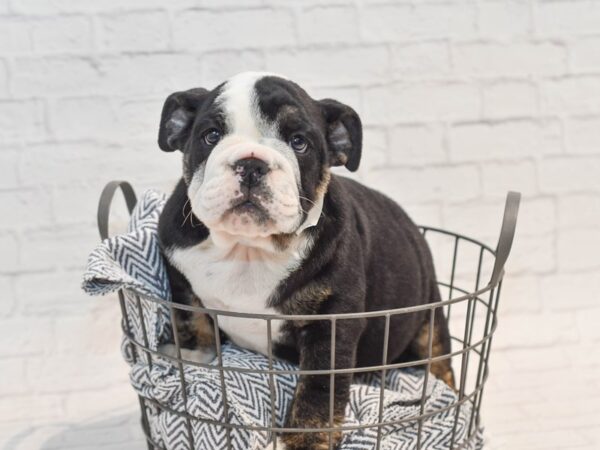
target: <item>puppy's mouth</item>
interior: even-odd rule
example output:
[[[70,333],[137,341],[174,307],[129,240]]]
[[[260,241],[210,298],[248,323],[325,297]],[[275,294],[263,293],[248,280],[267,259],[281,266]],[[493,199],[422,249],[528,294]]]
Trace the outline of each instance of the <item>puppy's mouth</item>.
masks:
[[[242,215],[246,214],[251,216],[261,222],[268,220],[270,216],[266,208],[262,204],[261,199],[252,193],[248,193],[232,201],[228,213],[233,214]]]

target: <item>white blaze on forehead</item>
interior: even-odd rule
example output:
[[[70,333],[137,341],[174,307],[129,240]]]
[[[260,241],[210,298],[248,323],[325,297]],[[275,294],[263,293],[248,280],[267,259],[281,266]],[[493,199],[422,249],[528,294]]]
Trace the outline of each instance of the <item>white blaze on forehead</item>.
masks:
[[[260,79],[270,76],[287,79],[279,74],[264,72],[244,72],[230,78],[224,85],[221,93],[217,99],[217,103],[223,108],[229,134],[249,139],[268,146],[279,153],[287,159],[293,169],[297,184],[300,185],[300,175],[298,163],[294,153],[287,143],[282,141],[278,131],[278,124],[274,122],[268,122],[262,115],[258,103],[258,99],[255,85]]]
[[[278,75],[266,72],[243,72],[229,79],[225,84],[222,92],[216,101],[223,106],[228,127],[232,133],[254,138],[258,140],[266,132],[273,131],[264,128],[269,128],[262,117],[258,106],[255,87],[256,82],[261,79],[268,76],[274,76],[282,78]]]

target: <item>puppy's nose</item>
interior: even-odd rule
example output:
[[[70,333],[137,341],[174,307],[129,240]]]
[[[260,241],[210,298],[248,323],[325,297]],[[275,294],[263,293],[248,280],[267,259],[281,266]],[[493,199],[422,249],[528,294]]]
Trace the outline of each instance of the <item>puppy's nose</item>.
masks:
[[[237,161],[234,165],[235,172],[241,176],[241,184],[251,187],[258,185],[262,179],[270,170],[267,164],[262,160],[255,158],[245,158]]]

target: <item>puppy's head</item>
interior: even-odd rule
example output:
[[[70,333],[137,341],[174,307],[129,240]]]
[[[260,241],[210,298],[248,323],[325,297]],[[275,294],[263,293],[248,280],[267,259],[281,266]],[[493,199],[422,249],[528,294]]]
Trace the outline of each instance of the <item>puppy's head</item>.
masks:
[[[360,119],[353,109],[334,100],[314,100],[298,85],[281,77],[263,73],[241,73],[210,91],[200,88],[174,93],[167,98],[163,108],[159,133],[159,147],[165,151],[183,151],[183,177],[188,187],[188,195],[192,211],[209,229],[247,238],[272,236],[297,232],[302,227],[311,211],[319,208],[326,190],[331,166],[345,165],[351,171],[358,169],[361,153],[362,135]]]

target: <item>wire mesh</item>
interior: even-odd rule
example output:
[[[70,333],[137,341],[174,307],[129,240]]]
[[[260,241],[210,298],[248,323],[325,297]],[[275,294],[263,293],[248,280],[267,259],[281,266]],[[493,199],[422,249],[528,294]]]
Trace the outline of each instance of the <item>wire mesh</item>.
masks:
[[[277,436],[287,432],[316,433],[327,433],[329,449],[335,448],[334,434],[369,428],[377,429],[376,449],[381,448],[382,428],[410,422],[417,424],[417,448],[422,449],[422,423],[432,416],[453,408],[455,414],[450,449],[464,448],[475,439],[481,423],[481,409],[484,387],[488,376],[489,360],[493,335],[497,325],[497,311],[504,266],[513,236],[519,197],[508,200],[501,236],[496,251],[472,238],[433,227],[420,227],[431,248],[439,279],[438,284],[444,300],[434,303],[390,310],[340,314],[306,315],[255,314],[218,310],[168,302],[155,298],[134,296],[137,312],[142,318],[141,302],[156,302],[169,307],[176,349],[176,357],[160,353],[149,348],[147,333],[142,319],[143,343],[136,340],[129,327],[128,309],[120,292],[123,332],[136,360],[143,354],[150,365],[158,354],[173,363],[178,369],[185,410],[178,411],[153,399],[139,397],[143,428],[149,449],[163,449],[152,437],[147,416],[148,405],[185,418],[189,449],[195,448],[193,428],[206,424],[225,428],[227,449],[234,449],[231,437],[232,429],[242,429],[269,433],[275,442]],[[329,377],[329,419],[326,427],[294,428],[277,425],[275,418],[275,376],[288,374],[303,375],[325,375]],[[274,362],[272,329],[274,320],[310,321],[327,321],[330,325],[331,333],[329,369],[308,370],[294,369],[274,369]],[[268,352],[268,369],[254,369],[224,366],[218,319],[223,316],[266,321]],[[367,367],[336,368],[336,332],[339,323],[345,320],[377,318],[385,320],[381,364]],[[271,421],[268,426],[244,425],[229,421],[227,391],[224,377],[228,371],[268,376],[271,407]],[[381,376],[377,422],[347,425],[335,423],[335,393],[336,376],[344,374],[377,373]],[[426,368],[418,416],[384,421],[384,392],[386,377],[390,370],[410,367]],[[183,369],[188,365],[196,366],[218,371],[224,400],[224,420],[220,421],[192,416],[187,409],[187,387]],[[209,315],[213,321],[216,343],[217,365],[182,359],[177,330],[178,324],[177,311],[191,311]],[[390,322],[396,316],[405,314],[427,314],[428,328],[427,357],[411,361],[388,363]],[[452,359],[455,374],[457,395],[454,403],[441,409],[425,410],[426,390],[432,364],[446,359]],[[432,351],[436,312],[439,308],[444,309],[450,325],[450,336],[453,349],[448,353],[434,356]],[[458,440],[456,430],[460,410],[466,403],[470,404],[471,413],[466,436]],[[491,280],[482,288],[482,279]]]

